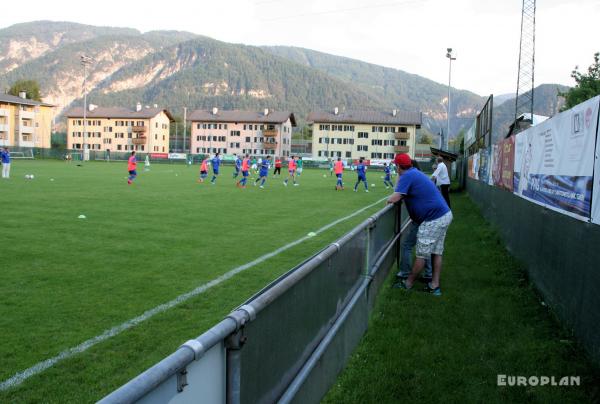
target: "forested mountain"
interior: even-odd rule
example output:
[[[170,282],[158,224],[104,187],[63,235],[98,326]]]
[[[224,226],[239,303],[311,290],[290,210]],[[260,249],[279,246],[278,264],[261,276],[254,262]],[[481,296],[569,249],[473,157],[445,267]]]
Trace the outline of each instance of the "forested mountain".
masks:
[[[133,106],[138,102],[148,105],[157,104],[168,108],[180,116],[185,105],[190,109],[211,107],[261,109],[265,107],[294,111],[301,125],[311,110],[340,108],[365,109],[396,109],[424,112],[424,127],[434,134],[445,127],[447,86],[416,75],[351,59],[300,48],[286,47],[258,47],[227,43],[185,32],[171,31],[156,31],[143,34],[134,29],[99,27],[63,22],[38,21],[16,25],[0,30],[0,87],[5,89],[18,79],[34,79],[40,83],[44,100],[57,105],[60,110],[71,105],[81,105],[83,77],[80,55],[84,53],[95,60],[88,68],[87,85],[90,102],[105,106]],[[486,99],[468,91],[452,89],[452,134],[458,133],[481,106]]]

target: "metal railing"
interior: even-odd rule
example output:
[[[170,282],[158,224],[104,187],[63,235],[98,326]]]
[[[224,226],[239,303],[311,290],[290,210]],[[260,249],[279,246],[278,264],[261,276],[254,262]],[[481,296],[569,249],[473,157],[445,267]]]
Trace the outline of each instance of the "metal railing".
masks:
[[[198,337],[185,343],[175,352],[101,400],[100,403],[125,403],[136,402],[149,403],[182,402],[224,403],[318,402],[327,392],[366,330],[369,313],[373,306],[375,297],[398,255],[400,238],[402,233],[401,218],[406,217],[398,206],[389,205],[385,207],[345,235],[267,286],[220,322]]]

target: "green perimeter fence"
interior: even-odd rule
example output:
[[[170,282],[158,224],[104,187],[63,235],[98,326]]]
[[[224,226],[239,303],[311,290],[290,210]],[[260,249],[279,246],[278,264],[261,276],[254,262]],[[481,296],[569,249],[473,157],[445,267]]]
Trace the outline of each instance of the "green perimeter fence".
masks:
[[[485,218],[497,227],[510,253],[526,265],[529,277],[547,303],[567,328],[571,329],[596,364],[600,363],[600,226],[575,219],[526,200],[509,192],[469,178],[467,182],[467,190],[471,198],[480,208]]]
[[[50,148],[34,148],[10,147],[10,153],[18,158],[50,159],[65,160],[69,158],[73,161],[82,161],[83,151],[74,149]],[[168,155],[168,153],[152,153],[136,152],[138,163],[143,163],[148,155],[151,164],[199,164],[207,154],[172,153],[179,156],[175,158],[161,157],[156,157],[156,155]],[[116,161],[126,161],[129,157],[131,152],[110,152],[98,150],[89,150],[88,161],[103,161],[107,162]],[[304,168],[329,168],[329,161],[325,160],[302,159]],[[223,163],[227,165],[234,165],[234,155],[225,155]],[[431,171],[431,162],[421,162],[423,171]],[[383,171],[383,166],[371,166],[370,171]]]
[[[367,328],[369,314],[373,307],[375,298],[387,275],[397,259],[402,231],[407,223],[402,224],[402,218],[408,217],[398,205],[389,205],[331,244],[266,287],[220,322],[198,337],[187,342],[172,354],[100,401],[102,403],[127,403],[131,402],[154,403],[178,402],[229,403],[317,403],[326,394]]]

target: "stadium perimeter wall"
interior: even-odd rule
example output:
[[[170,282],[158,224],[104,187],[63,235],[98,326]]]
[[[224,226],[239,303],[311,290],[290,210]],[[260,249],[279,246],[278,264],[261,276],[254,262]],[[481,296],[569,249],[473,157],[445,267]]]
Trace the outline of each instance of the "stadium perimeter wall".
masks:
[[[600,294],[600,226],[582,221],[530,202],[510,192],[488,185],[483,182],[467,178],[467,190],[472,200],[477,204],[485,218],[497,228],[509,252],[516,258],[525,264],[530,279],[542,295],[546,303],[556,314],[564,326],[572,330],[574,335],[582,344],[595,364],[600,366]]]

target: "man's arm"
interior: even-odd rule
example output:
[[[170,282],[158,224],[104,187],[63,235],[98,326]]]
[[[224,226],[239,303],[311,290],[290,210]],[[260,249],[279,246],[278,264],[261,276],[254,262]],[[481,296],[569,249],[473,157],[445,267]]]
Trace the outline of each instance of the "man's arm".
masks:
[[[387,203],[388,204],[392,204],[396,203],[400,201],[404,198],[404,195],[397,192],[395,192],[388,198]]]

